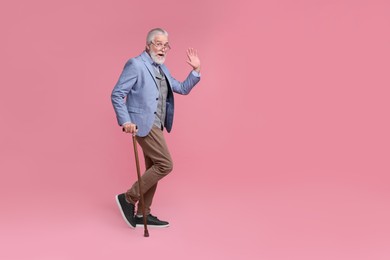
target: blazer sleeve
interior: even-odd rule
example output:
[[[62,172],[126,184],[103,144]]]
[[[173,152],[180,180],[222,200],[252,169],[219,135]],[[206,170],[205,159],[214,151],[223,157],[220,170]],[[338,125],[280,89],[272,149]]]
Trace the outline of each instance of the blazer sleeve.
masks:
[[[178,81],[172,77],[170,77],[171,80],[172,90],[176,93],[180,94],[185,95],[189,94],[192,89],[200,80],[200,75],[191,71],[189,75],[187,77],[183,82]]]
[[[130,59],[125,65],[123,70],[111,94],[111,99],[116,115],[118,123],[121,127],[125,122],[131,122],[130,118],[125,101],[125,99],[130,92],[134,85],[137,81],[138,75],[138,71],[136,62],[134,59]]]

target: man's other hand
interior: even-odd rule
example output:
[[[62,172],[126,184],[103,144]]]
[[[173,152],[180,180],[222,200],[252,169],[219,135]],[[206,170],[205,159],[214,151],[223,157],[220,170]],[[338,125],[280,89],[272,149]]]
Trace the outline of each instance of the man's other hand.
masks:
[[[136,134],[138,130],[136,125],[132,123],[126,123],[122,126],[123,132],[128,133],[130,133],[134,135]]]

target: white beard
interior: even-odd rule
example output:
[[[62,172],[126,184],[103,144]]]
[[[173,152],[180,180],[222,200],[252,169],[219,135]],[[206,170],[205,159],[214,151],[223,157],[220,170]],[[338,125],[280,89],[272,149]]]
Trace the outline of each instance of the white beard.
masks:
[[[157,55],[157,54],[152,51],[150,51],[150,55],[153,61],[158,64],[160,65],[164,63],[165,61],[166,55],[165,53],[164,57],[161,57]]]

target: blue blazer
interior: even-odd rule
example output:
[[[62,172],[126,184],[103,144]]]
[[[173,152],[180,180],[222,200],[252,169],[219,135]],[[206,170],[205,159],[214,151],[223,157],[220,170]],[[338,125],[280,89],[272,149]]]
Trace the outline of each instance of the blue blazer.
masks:
[[[121,127],[125,123],[129,122],[138,125],[138,130],[137,135],[142,137],[147,135],[152,128],[155,118],[155,112],[157,107],[159,92],[151,57],[145,51],[138,56],[127,61],[123,70],[112,92],[111,97],[112,102],[116,115],[118,123]],[[165,127],[169,133],[172,128],[174,113],[174,101],[173,92],[184,95],[188,94],[195,85],[200,81],[200,77],[195,72],[191,72],[183,82],[178,81],[172,77],[168,69],[164,64],[160,66],[167,79],[168,85],[168,94],[166,104],[166,112]]]

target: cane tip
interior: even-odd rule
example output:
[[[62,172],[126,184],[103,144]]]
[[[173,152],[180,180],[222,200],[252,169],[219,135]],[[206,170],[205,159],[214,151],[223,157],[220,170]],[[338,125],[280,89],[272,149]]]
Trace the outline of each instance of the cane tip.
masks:
[[[145,230],[144,233],[144,237],[149,237],[149,234],[147,230]]]

